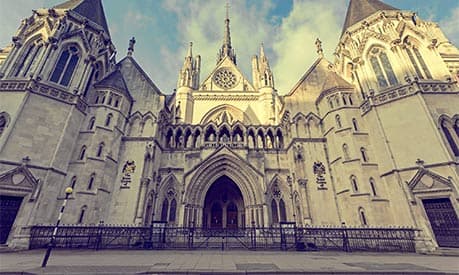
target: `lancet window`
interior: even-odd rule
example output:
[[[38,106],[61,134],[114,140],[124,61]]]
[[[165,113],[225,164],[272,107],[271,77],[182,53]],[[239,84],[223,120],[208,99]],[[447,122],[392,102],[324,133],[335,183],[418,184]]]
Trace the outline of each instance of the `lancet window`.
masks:
[[[58,60],[51,75],[50,80],[52,82],[54,82],[64,86],[68,86],[71,80],[75,70],[80,58],[80,54],[78,49],[75,45],[70,45],[62,51]]]
[[[16,69],[14,75],[16,77],[27,77],[28,72],[33,72],[44,50],[43,41],[40,39],[37,40],[29,44],[26,48],[17,68]]]
[[[370,57],[369,55],[370,62],[376,77],[378,84],[380,88],[385,88],[391,85],[395,85],[399,83],[394,73],[392,66],[386,53],[382,49],[377,47],[373,47],[370,52]]]

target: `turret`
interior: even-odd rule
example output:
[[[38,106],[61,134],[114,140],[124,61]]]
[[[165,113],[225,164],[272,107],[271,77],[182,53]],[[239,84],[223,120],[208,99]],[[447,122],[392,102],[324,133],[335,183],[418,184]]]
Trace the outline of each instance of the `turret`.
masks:
[[[177,87],[176,104],[176,119],[177,123],[183,122],[187,123],[191,122],[193,105],[193,101],[192,94],[193,90],[197,90],[199,86],[199,80],[201,64],[201,58],[199,55],[193,58],[192,47],[194,43],[190,42],[187,54],[184,61],[182,68],[180,71]]]

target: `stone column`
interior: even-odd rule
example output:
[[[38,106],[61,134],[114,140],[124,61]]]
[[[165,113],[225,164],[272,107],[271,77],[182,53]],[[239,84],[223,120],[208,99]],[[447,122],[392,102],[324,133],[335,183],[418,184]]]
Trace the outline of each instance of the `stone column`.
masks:
[[[300,191],[302,196],[303,197],[305,202],[302,207],[304,212],[303,213],[303,217],[305,225],[307,224],[311,224],[312,220],[311,217],[309,201],[307,189],[307,179],[298,179],[298,183],[300,187]]]
[[[136,212],[135,223],[138,224],[142,223],[143,218],[144,206],[146,198],[146,194],[149,182],[150,182],[150,179],[148,178],[143,178],[141,181],[140,189],[139,194]]]
[[[263,212],[263,218],[264,216],[263,225],[261,226],[268,227],[269,227],[269,224],[268,207],[266,203],[265,202],[262,206]]]

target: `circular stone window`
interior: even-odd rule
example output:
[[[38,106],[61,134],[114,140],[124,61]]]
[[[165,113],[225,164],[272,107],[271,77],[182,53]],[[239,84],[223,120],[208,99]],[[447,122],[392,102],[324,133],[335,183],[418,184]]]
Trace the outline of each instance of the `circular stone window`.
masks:
[[[219,87],[226,90],[226,89],[230,89],[236,86],[237,82],[237,77],[231,70],[224,68],[223,68],[219,70],[214,74],[213,79],[214,83]]]

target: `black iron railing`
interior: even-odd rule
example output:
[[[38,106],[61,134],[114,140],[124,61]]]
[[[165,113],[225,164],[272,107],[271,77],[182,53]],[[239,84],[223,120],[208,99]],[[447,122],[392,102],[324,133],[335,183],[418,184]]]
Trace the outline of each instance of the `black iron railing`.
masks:
[[[356,251],[382,251],[415,252],[415,237],[416,229],[410,228],[369,228],[321,227],[254,227],[231,229],[217,229],[186,227],[152,227],[97,225],[90,226],[70,225],[64,225],[59,228],[56,238],[56,247],[67,248],[106,249],[237,249],[264,250],[331,250],[351,252]],[[40,225],[31,227],[30,249],[43,248],[48,245],[53,231],[53,226],[46,226]]]

